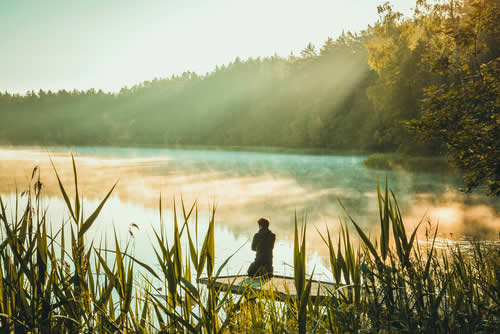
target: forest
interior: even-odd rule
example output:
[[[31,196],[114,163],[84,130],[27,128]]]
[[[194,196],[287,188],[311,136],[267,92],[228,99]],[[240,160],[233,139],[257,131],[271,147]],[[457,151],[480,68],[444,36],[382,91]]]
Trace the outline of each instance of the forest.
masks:
[[[242,59],[238,58],[204,75],[188,72],[168,78],[157,78],[111,93],[93,89],[85,91],[29,91],[24,95],[0,92],[0,145],[79,145],[162,146],[185,145],[260,146],[379,152],[396,152],[417,155],[445,155],[454,166],[462,170],[468,190],[485,183],[491,194],[500,194],[500,118],[499,114],[500,42],[500,6],[496,0],[430,1],[418,0],[412,17],[405,17],[388,3],[378,7],[379,20],[358,33],[344,32],[336,39],[329,38],[319,49],[310,43],[297,55]]]

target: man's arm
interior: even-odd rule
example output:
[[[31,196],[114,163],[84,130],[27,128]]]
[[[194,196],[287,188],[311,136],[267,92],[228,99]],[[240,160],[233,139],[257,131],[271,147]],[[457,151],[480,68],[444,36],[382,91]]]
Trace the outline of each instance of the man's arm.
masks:
[[[258,239],[257,234],[255,234],[252,241],[251,249],[252,251],[256,251]]]

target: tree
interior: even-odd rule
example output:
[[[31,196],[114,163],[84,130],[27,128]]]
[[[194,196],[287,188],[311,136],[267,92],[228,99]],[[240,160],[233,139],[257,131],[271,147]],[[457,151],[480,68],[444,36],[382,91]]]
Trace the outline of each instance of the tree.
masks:
[[[416,147],[414,138],[411,137],[401,122],[407,120],[418,117],[420,101],[422,97],[423,88],[428,84],[428,77],[423,56],[428,40],[421,37],[413,19],[404,18],[402,13],[393,10],[388,2],[378,8],[378,13],[382,16],[373,28],[373,37],[365,43],[368,50],[368,61],[370,68],[378,74],[377,83],[367,88],[367,93],[374,106],[377,120],[377,127],[373,140],[375,149],[386,151],[402,150],[417,153],[438,153],[439,146],[433,145],[428,145],[419,149],[420,152],[415,152]]]
[[[500,54],[498,41],[500,41],[500,4],[494,0],[471,0],[469,1],[452,1],[433,10],[428,16],[434,15],[439,10],[448,14],[444,20],[436,21],[434,31],[438,32],[434,38],[445,42],[428,49],[427,58],[434,71],[440,75],[440,83],[426,88],[424,94],[420,117],[408,123],[409,128],[415,131],[423,141],[438,137],[449,148],[447,153],[451,163],[462,171],[465,184],[465,190],[470,192],[473,188],[485,185],[491,194],[499,196],[500,191]]]

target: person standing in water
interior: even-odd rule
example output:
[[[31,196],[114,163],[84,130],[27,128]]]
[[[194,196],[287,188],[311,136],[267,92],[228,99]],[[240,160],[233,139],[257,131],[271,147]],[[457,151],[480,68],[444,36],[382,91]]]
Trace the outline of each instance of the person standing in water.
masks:
[[[258,220],[259,230],[254,236],[253,239],[251,249],[257,253],[254,262],[248,267],[248,276],[253,277],[259,276],[272,277],[273,275],[273,250],[276,237],[274,233],[269,230],[269,226],[270,222],[268,218],[262,218]]]

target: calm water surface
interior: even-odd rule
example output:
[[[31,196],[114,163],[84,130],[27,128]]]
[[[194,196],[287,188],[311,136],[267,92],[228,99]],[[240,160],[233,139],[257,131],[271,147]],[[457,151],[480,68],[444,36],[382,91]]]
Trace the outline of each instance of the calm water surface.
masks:
[[[195,150],[90,147],[46,148],[0,148],[0,195],[13,209],[16,187],[19,192],[27,188],[35,165],[39,166],[45,195],[44,200],[52,224],[59,225],[68,218],[49,160],[49,153],[66,187],[73,190],[73,183],[70,152],[74,153],[77,161],[80,192],[85,197],[85,212],[90,213],[118,179],[117,187],[91,232],[93,239],[110,241],[114,228],[124,243],[130,238],[137,258],[154,263],[152,249],[153,229],[160,229],[159,201],[161,196],[163,209],[162,216],[169,234],[173,219],[172,207],[175,200],[179,209],[181,196],[187,206],[198,203],[200,236],[206,230],[210,208],[216,205],[216,259],[219,263],[251,239],[257,228],[256,220],[262,216],[271,218],[271,229],[278,235],[275,250],[275,272],[286,274],[291,270],[294,215],[307,220],[308,231],[309,267],[316,266],[316,271],[328,276],[324,259],[327,252],[316,228],[324,233],[328,229],[335,234],[346,215],[339,202],[343,204],[354,219],[373,235],[377,232],[378,206],[376,196],[377,177],[388,178],[390,187],[397,196],[407,226],[412,227],[425,216],[429,222],[422,229],[439,224],[440,235],[445,238],[456,239],[468,234],[483,239],[497,239],[500,231],[499,200],[478,194],[464,194],[458,191],[460,180],[456,175],[431,173],[413,173],[402,171],[381,172],[365,168],[362,163],[364,156],[305,155]],[[227,273],[244,272],[254,256],[247,243],[238,253],[227,268]],[[139,229],[129,227],[133,223],[137,224]]]

